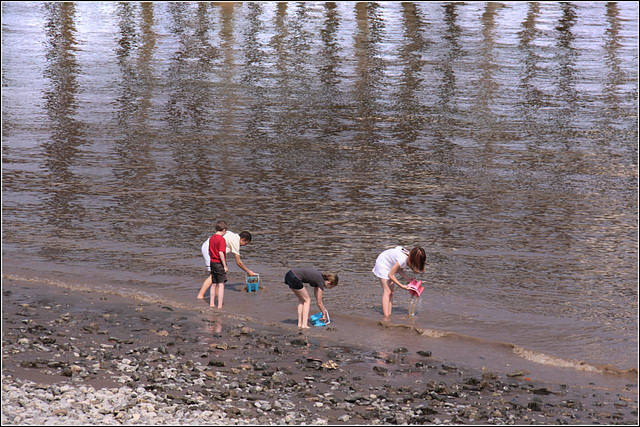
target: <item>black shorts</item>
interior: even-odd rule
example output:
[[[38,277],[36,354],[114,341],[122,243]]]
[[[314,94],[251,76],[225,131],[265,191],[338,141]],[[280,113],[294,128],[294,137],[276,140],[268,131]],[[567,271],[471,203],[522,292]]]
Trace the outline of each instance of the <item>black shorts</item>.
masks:
[[[284,283],[288,285],[290,289],[298,290],[303,289],[303,282],[290,270],[285,276]]]
[[[211,262],[210,264],[212,283],[213,284],[225,283],[227,280],[226,271],[225,273],[223,264]]]

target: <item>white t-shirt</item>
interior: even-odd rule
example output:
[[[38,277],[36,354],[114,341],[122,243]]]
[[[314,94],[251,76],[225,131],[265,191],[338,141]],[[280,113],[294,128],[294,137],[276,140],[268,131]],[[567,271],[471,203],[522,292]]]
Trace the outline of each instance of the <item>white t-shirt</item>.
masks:
[[[240,254],[240,236],[237,234],[229,231],[228,230],[224,236],[226,243],[226,253]],[[210,268],[209,243],[209,238],[201,245],[202,252],[207,268]]]
[[[384,279],[389,279],[389,273],[397,261],[402,269],[407,268],[408,252],[401,246],[396,246],[395,248],[386,250],[377,257],[375,265],[372,271],[378,277]]]
[[[228,230],[224,236],[226,243],[226,253],[240,254],[240,238],[239,234],[229,231]]]

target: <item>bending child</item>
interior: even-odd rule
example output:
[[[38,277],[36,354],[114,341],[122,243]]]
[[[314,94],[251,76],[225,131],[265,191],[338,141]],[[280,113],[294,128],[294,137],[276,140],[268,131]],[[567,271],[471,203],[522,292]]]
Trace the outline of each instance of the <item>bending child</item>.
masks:
[[[297,308],[298,316],[298,327],[304,329],[309,328],[308,323],[310,308],[310,298],[308,292],[304,287],[303,283],[307,283],[314,288],[314,294],[318,305],[323,315],[322,321],[327,322],[327,311],[323,303],[322,298],[324,290],[333,288],[338,285],[338,276],[335,274],[322,274],[315,268],[294,268],[287,272],[285,276],[284,281],[299,299],[299,303]]]
[[[396,276],[397,272],[408,282],[412,281],[405,273],[403,269],[408,266],[414,273],[421,273],[425,271],[426,254],[424,249],[420,247],[416,247],[409,251],[400,246],[394,248],[386,250],[377,257],[375,265],[372,271],[379,278],[383,289],[382,302],[382,308],[384,317],[389,317],[392,312],[394,289],[394,284],[408,290],[408,287],[399,282]]]

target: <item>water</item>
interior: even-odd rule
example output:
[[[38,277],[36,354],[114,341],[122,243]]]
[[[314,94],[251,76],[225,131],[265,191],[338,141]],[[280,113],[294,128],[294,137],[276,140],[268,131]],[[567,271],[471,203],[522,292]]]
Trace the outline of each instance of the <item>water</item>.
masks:
[[[412,325],[428,335],[432,331],[512,346],[546,360],[579,361],[621,369],[637,368],[638,263],[638,8],[634,2],[604,3],[38,3],[2,3],[2,186],[3,268],[6,275],[31,273],[71,280],[81,274],[89,285],[132,289],[146,293],[195,298],[206,272],[199,249],[219,218],[227,221],[232,231],[250,230],[255,239],[241,250],[245,264],[261,274],[262,306],[290,303],[295,318],[292,296],[280,281],[290,267],[308,265],[340,274],[341,285],[324,296],[334,324],[339,314],[356,319],[380,319],[382,290],[371,270],[378,254],[391,245],[422,246],[427,250],[427,272],[419,277],[427,287]],[[393,321],[407,323],[409,294],[397,291]]]

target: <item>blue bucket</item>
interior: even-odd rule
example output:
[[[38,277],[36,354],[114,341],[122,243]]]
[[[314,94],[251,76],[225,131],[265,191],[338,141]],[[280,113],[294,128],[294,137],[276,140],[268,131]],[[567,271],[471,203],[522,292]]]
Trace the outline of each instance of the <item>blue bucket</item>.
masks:
[[[246,279],[247,291],[250,292],[257,292],[259,288],[259,284],[260,280],[259,279],[259,275],[254,275],[256,276],[247,276]]]
[[[328,312],[326,316],[327,320],[326,322],[322,321],[323,316],[322,312],[309,316],[311,321],[313,326],[325,326],[329,324],[330,320]]]

